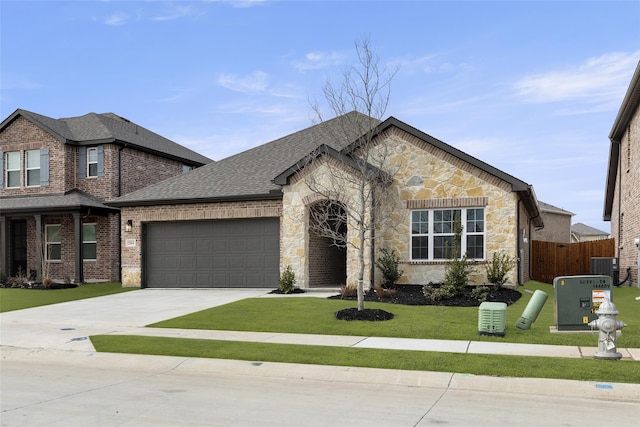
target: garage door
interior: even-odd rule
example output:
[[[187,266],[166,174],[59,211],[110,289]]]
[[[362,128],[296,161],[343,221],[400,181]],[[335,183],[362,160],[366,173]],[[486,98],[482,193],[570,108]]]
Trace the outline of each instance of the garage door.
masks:
[[[255,219],[196,221],[150,223],[145,225],[143,262],[144,262],[144,282],[147,287],[160,288],[248,287],[261,287],[276,288],[279,277],[279,218],[261,218]]]

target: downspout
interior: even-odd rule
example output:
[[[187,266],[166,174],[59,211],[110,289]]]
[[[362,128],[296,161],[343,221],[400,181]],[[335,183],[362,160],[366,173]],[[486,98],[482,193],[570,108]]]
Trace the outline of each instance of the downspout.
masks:
[[[370,257],[370,290],[373,289],[375,282],[375,231],[376,227],[375,216],[375,188],[372,192],[371,217],[371,225],[372,223],[371,232]]]
[[[121,213],[119,210],[118,215],[118,243],[120,247],[118,251],[118,281],[122,284],[122,220]],[[122,152],[127,146],[126,142],[118,149],[118,197],[122,196]]]
[[[612,141],[618,145],[618,183],[618,233],[617,231],[618,239],[616,251],[618,260],[620,259],[621,252],[620,251],[622,240],[622,220],[623,218],[621,209],[622,207],[621,198],[622,200],[622,175],[621,154],[621,150],[622,146],[620,141]]]
[[[523,249],[523,240],[521,237],[521,223],[520,225],[521,218],[520,211],[521,203],[521,199],[519,196],[517,204],[517,219],[516,224],[517,230],[516,237],[517,259],[517,278],[518,286],[523,285],[522,275],[523,269],[522,261]]]

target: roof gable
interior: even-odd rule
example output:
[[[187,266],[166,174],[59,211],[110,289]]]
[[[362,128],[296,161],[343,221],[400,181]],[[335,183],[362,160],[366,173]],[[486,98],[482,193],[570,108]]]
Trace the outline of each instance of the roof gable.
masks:
[[[359,135],[354,132],[346,134],[350,139],[342,139],[335,137],[345,130],[346,123],[355,121],[360,113],[352,112],[304,129],[202,167],[183,175],[168,179],[159,183],[128,194],[112,201],[116,206],[155,203],[174,203],[178,201],[186,202],[200,200],[217,200],[250,199],[270,197],[282,197],[279,185],[273,182],[274,178],[291,168],[323,144],[337,152],[342,150]]]

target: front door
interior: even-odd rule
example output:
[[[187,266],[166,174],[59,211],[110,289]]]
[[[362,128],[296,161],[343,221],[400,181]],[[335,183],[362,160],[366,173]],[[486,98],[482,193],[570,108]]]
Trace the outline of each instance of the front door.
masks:
[[[20,273],[24,275],[28,275],[27,266],[27,225],[26,220],[15,220],[10,223],[10,264],[11,269],[10,274],[12,276],[16,276]]]

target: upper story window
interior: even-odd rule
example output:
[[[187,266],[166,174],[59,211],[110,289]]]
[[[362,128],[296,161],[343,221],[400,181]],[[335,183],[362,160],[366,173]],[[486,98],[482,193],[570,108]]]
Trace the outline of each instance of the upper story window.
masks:
[[[79,147],[79,178],[94,177],[100,177],[104,176],[104,147],[101,145],[94,147]]]
[[[186,173],[191,171],[192,169],[193,171],[193,166],[185,165],[183,163],[182,169],[182,173]]]
[[[40,156],[41,158],[40,150],[27,150],[25,158],[25,179],[27,187],[40,186]]]
[[[5,155],[5,169],[6,177],[5,175],[6,188],[19,188],[21,185],[21,155],[20,151],[15,151],[13,152],[7,152]]]
[[[20,188],[21,186],[32,187],[49,185],[49,147],[44,147],[40,149],[24,151],[24,156],[21,151],[13,151],[4,153],[0,152],[0,156],[3,160],[0,163],[0,187],[9,189]],[[21,174],[24,169],[24,182]]]
[[[97,177],[98,165],[98,160],[97,147],[91,147],[87,149],[87,163],[86,167],[87,173],[87,177]]]
[[[464,253],[471,259],[484,259],[485,234],[484,217],[484,208],[467,208],[463,209],[449,209],[415,210],[411,211],[411,239],[410,243],[411,259],[415,261],[422,260],[445,260],[453,257],[459,257]],[[461,240],[457,246],[455,241],[457,225],[461,226]],[[459,249],[459,253],[452,253],[456,245]]]

